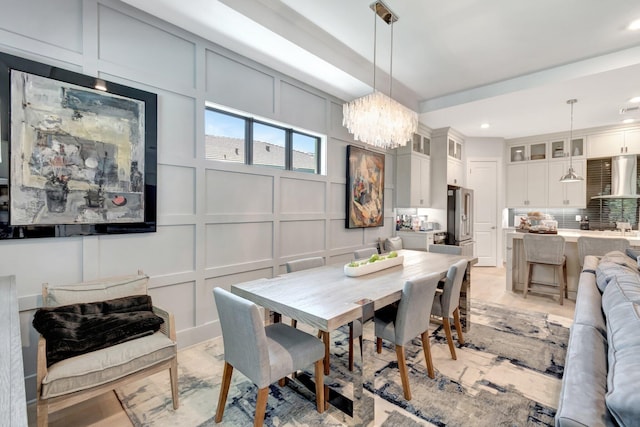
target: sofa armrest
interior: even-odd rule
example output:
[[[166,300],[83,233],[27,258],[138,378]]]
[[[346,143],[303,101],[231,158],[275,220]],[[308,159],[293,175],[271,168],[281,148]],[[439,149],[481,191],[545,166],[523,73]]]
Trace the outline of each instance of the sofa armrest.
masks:
[[[589,255],[585,257],[582,271],[585,272],[595,273],[596,270],[600,259],[599,257],[591,255]]]
[[[157,306],[152,307],[154,314],[155,314],[163,319],[164,323],[161,325],[160,330],[163,333],[169,338],[174,341],[176,341],[175,323],[173,314]]]

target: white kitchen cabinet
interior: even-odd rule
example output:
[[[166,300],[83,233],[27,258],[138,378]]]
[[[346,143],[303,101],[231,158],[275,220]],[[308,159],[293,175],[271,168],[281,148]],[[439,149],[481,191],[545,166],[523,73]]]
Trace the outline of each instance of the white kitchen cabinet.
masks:
[[[509,146],[509,163],[516,163],[528,161],[544,161],[548,159],[547,146],[547,142],[535,142],[537,143],[521,144],[516,144]]]
[[[547,206],[548,200],[548,162],[533,162],[514,163],[507,165],[507,188],[506,201],[507,207],[514,208],[524,207],[543,208]]]
[[[578,138],[574,138],[572,142],[570,148],[568,138],[566,139],[555,140],[550,142],[550,159],[567,158],[571,155],[572,157],[577,158],[583,158],[585,153],[585,139],[582,137]]]
[[[402,238],[403,248],[415,250],[428,251],[429,245],[434,243],[434,232],[424,232],[402,231],[397,231],[396,235]]]
[[[628,130],[626,131],[619,131],[599,134],[589,135],[587,139],[587,156],[590,158],[610,157],[625,154],[640,154],[640,130]]]
[[[419,154],[404,154],[402,155],[397,155],[396,172],[396,206],[401,207],[419,207],[423,208],[430,207],[431,202],[430,191],[430,158]]]
[[[465,183],[465,173],[464,167],[462,162],[456,159],[448,158],[447,163],[447,184],[454,186],[464,187]]]
[[[569,160],[553,161],[549,162],[548,199],[547,207],[552,208],[586,208],[587,203],[586,198],[586,179],[578,182],[568,183],[563,183],[559,182],[560,178],[567,173],[570,161]],[[572,167],[579,176],[586,178],[586,160],[571,158]]]

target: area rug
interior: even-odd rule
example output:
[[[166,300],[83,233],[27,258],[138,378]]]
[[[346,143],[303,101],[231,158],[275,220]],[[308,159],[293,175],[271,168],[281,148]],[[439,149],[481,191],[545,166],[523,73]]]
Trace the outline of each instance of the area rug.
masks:
[[[406,349],[412,400],[404,400],[395,354],[392,345],[385,343],[382,354],[375,354],[372,324],[365,326],[365,378],[372,379],[364,384],[366,398],[375,400],[375,414],[368,414],[372,425],[388,427],[401,426],[552,426],[557,405],[571,320],[542,313],[526,312],[472,300],[471,319],[472,325],[465,337],[465,344],[456,348],[457,360],[452,360],[441,326],[432,325],[431,346],[436,375],[435,379],[428,378],[419,339],[415,339]],[[118,396],[134,426],[243,426],[252,424],[255,409],[256,389],[239,371],[234,373],[222,424],[214,422],[223,364],[222,339],[214,339],[180,351],[179,356],[180,409],[173,411],[168,373],[160,373],[118,391]],[[315,410],[314,395],[301,387],[280,387],[271,385],[265,422],[265,426],[341,426],[345,424],[335,409],[319,415]],[[349,379],[350,374],[347,368],[347,340],[345,331],[332,332],[332,377]],[[331,380],[332,386],[350,393],[348,383]]]

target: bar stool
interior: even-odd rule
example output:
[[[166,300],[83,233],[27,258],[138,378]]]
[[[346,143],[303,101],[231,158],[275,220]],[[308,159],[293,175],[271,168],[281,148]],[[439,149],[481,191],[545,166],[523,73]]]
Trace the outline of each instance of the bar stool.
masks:
[[[559,282],[557,285],[559,289],[559,303],[563,306],[563,298],[567,296],[567,288],[566,284],[567,280],[566,259],[564,254],[565,246],[565,241],[564,237],[555,235],[540,235],[528,234],[523,236],[524,249],[526,261],[524,296],[525,299],[532,283],[532,267],[536,264],[554,267],[557,273]],[[550,286],[556,286],[555,284],[537,282],[534,284]],[[532,290],[532,292],[537,292],[544,293],[537,290]]]

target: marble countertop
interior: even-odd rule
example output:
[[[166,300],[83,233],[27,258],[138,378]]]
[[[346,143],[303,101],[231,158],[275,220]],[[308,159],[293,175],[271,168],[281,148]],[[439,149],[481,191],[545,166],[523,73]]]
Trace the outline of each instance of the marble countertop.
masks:
[[[565,229],[559,229],[557,235],[563,236],[567,242],[577,242],[577,239],[582,236],[608,238],[626,238],[632,246],[640,246],[640,232],[636,230],[630,232],[608,231],[585,230]],[[528,233],[518,232],[513,229],[507,232],[507,235],[520,239]]]

